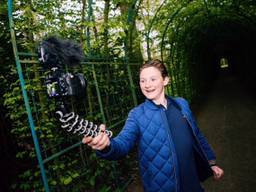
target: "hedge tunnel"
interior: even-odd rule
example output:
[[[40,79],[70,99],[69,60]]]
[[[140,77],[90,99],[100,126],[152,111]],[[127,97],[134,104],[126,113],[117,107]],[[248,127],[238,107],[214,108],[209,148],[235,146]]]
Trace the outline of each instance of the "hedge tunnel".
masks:
[[[256,76],[255,58],[256,30],[256,2],[252,0],[165,0],[152,2],[144,0],[112,1],[108,0],[68,1],[16,1],[8,0],[5,5],[3,15],[6,21],[1,23],[9,25],[5,31],[10,35],[6,35],[6,46],[12,44],[13,49],[8,52],[14,52],[14,56],[10,54],[6,58],[13,57],[17,66],[7,58],[9,74],[4,77],[3,85],[8,85],[3,94],[4,107],[10,122],[11,136],[17,141],[15,155],[17,167],[10,176],[16,179],[2,178],[9,185],[5,189],[20,191],[125,191],[133,178],[125,172],[131,173],[136,165],[134,154],[126,160],[115,162],[105,162],[96,158],[95,153],[81,144],[81,138],[61,133],[56,127],[57,123],[54,117],[54,102],[47,98],[42,81],[44,74],[38,60],[36,50],[39,42],[47,35],[57,34],[62,37],[76,40],[81,43],[85,53],[85,61],[74,69],[66,68],[68,70],[84,73],[89,80],[86,98],[76,101],[69,99],[73,110],[92,121],[108,123],[110,129],[116,134],[122,126],[130,109],[144,100],[138,88],[138,71],[140,66],[145,60],[156,58],[163,60],[167,66],[172,83],[167,88],[170,95],[184,97],[191,102],[202,96],[209,90],[221,71],[224,70],[235,75],[253,92],[256,88],[254,80]],[[6,151],[11,147],[5,146]]]
[[[255,50],[254,46],[255,42],[255,10],[255,3],[251,1],[245,6],[246,2],[230,2],[224,1],[220,2],[198,1],[200,2],[191,1],[183,5],[181,3],[173,9],[164,18],[161,14],[161,9],[170,5],[164,1],[156,15],[162,19],[162,23],[165,27],[162,33],[161,41],[160,45],[161,49],[161,58],[167,62],[171,66],[169,70],[176,81],[180,79],[177,75],[182,72],[182,67],[185,68],[192,81],[192,89],[188,92],[192,94],[193,90],[197,90],[198,95],[200,91],[207,90],[222,68],[221,63],[225,62],[230,72],[236,75],[251,89],[255,89],[254,80],[255,75],[254,54]],[[184,87],[189,87],[189,83],[185,80],[176,87],[172,94],[186,95]],[[155,29],[162,24],[155,23]],[[188,98],[193,98],[193,95],[186,94]],[[149,52],[147,57],[151,57]],[[227,8],[224,3],[228,4]],[[154,25],[151,22],[150,26]],[[178,74],[175,68],[179,71]],[[253,9],[248,10],[249,7]]]

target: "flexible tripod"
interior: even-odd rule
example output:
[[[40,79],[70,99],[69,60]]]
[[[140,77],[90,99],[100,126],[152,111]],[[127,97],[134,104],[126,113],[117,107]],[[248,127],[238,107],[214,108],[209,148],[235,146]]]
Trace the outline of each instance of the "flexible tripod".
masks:
[[[100,134],[101,131],[98,125],[94,124],[94,123],[82,118],[77,114],[76,114],[73,112],[66,112],[65,106],[63,102],[59,105],[61,106],[60,110],[56,111],[56,113],[59,117],[58,118],[61,123],[61,127],[66,130],[66,131],[71,132],[74,134],[82,135],[90,137],[95,137]],[[109,136],[107,137],[112,137],[112,131],[107,130],[103,131]]]

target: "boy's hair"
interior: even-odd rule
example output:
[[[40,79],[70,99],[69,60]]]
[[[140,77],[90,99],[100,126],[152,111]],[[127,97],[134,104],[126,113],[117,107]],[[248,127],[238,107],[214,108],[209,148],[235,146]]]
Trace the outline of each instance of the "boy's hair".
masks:
[[[163,78],[168,77],[168,73],[166,68],[162,61],[161,61],[158,59],[155,59],[147,61],[141,66],[140,70],[140,74],[142,70],[149,67],[154,67],[160,71]]]

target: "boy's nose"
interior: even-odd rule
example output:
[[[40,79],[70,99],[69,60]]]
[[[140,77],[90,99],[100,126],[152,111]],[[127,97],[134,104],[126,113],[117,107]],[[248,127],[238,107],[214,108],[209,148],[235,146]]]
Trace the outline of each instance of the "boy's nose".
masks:
[[[149,82],[146,82],[145,85],[145,87],[150,87],[151,86]]]

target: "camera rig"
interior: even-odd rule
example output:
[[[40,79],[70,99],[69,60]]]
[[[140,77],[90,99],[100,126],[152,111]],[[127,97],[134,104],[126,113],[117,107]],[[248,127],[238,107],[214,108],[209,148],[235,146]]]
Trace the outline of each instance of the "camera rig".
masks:
[[[74,112],[70,112],[66,99],[72,97],[78,98],[85,96],[87,84],[87,81],[83,74],[79,73],[66,72],[66,66],[71,67],[77,65],[84,59],[84,55],[81,46],[70,40],[61,39],[56,37],[48,37],[39,44],[38,51],[39,61],[42,66],[44,72],[46,72],[45,80],[45,84],[49,98],[55,99],[57,105],[57,109],[56,113],[61,124],[61,127],[69,132],[76,134],[94,137],[100,133],[100,128],[92,122],[84,119]],[[112,136],[112,132],[106,129],[105,132],[110,138]]]

